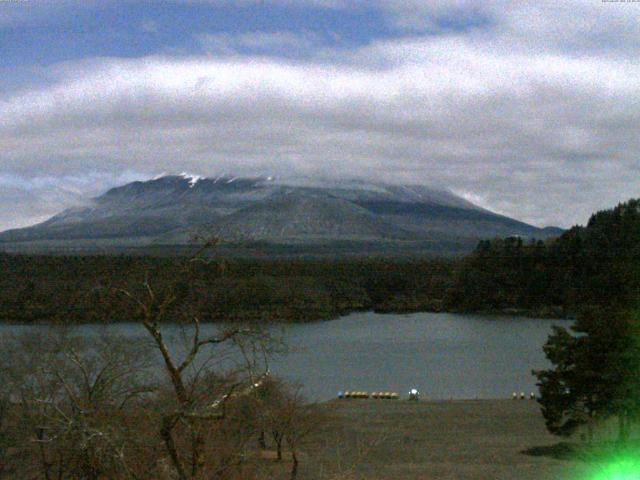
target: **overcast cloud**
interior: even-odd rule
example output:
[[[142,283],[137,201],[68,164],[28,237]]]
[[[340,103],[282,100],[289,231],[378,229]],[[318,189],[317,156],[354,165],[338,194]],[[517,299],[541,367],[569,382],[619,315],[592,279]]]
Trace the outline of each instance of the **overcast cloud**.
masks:
[[[640,194],[640,4],[591,1],[535,2],[500,2],[381,0],[369,3],[340,1],[265,2],[279,9],[329,9],[384,23],[384,34],[345,39],[351,32],[339,29],[281,24],[267,31],[194,31],[191,48],[179,47],[158,39],[155,50],[142,55],[80,56],[38,67],[40,82],[25,88],[8,88],[0,96],[0,229],[30,224],[121,182],[185,170],[209,176],[221,173],[355,177],[392,182],[423,183],[444,186],[485,207],[539,225],[568,226],[586,221],[590,213]],[[160,35],[172,26],[152,17],[136,24],[140,35]],[[17,25],[28,16],[14,5],[0,25]],[[216,9],[229,2],[211,0],[200,7]],[[24,66],[2,68],[22,72]]]

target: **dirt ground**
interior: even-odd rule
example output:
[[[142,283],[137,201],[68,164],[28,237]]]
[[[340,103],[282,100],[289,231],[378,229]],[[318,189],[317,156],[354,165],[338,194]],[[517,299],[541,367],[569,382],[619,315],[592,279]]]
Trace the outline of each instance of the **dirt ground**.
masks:
[[[586,464],[575,461],[558,460],[545,456],[533,456],[522,453],[526,449],[557,444],[559,440],[546,432],[538,403],[530,400],[474,400],[466,401],[418,402],[379,400],[336,400],[322,406],[326,416],[322,430],[311,438],[301,463],[300,479],[420,479],[441,480],[448,479],[569,480],[589,478]]]

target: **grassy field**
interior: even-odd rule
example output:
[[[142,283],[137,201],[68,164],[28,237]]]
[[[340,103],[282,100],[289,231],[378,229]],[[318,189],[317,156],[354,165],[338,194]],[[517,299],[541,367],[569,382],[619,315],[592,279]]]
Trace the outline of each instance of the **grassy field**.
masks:
[[[322,407],[326,416],[322,430],[311,438],[301,463],[300,479],[428,479],[435,480],[454,479],[583,480],[588,480],[587,465],[582,462],[559,460],[546,456],[532,456],[521,452],[530,448],[554,445],[559,440],[546,432],[538,403],[528,400],[483,400],[426,402],[359,400],[330,401]]]

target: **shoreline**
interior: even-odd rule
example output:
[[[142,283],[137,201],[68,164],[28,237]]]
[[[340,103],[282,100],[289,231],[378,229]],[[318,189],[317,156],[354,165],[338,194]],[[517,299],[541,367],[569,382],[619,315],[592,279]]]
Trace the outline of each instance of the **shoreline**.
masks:
[[[570,314],[562,316],[546,314],[542,311],[537,310],[515,309],[468,311],[461,310],[431,309],[386,309],[373,308],[369,309],[355,309],[338,313],[323,317],[300,321],[290,320],[247,320],[246,323],[257,323],[279,325],[299,325],[315,323],[333,322],[354,314],[365,313],[371,313],[381,315],[409,315],[425,313],[432,314],[448,314],[466,316],[489,316],[505,318],[516,318],[569,321],[575,320],[575,316]],[[134,321],[86,322],[74,322],[64,323],[53,320],[41,320],[30,322],[9,320],[0,318],[0,325],[35,326],[105,326],[138,323]],[[234,317],[227,320],[213,320],[202,319],[201,324],[216,325],[243,323]],[[180,322],[165,322],[166,326]]]

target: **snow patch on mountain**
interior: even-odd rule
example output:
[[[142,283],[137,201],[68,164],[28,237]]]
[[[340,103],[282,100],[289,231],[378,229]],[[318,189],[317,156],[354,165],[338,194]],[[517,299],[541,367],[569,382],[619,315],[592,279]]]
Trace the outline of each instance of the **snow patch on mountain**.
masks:
[[[193,188],[196,184],[202,180],[204,180],[206,177],[201,176],[185,172],[181,172],[178,176],[184,179],[189,181],[190,187],[191,188]]]

